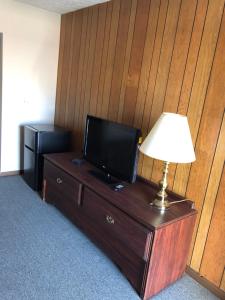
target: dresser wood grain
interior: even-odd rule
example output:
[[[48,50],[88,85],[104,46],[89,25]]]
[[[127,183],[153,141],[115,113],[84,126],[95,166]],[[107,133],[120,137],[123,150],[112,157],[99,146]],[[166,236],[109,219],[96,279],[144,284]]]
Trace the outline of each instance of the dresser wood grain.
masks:
[[[149,299],[161,290],[181,277],[185,270],[192,235],[197,212],[193,207],[192,201],[176,204],[163,214],[148,204],[153,200],[157,189],[156,185],[139,177],[134,184],[127,184],[123,190],[117,192],[88,173],[96,167],[86,162],[79,166],[73,164],[71,160],[80,156],[75,153],[61,153],[45,155],[43,191],[43,197],[45,201],[55,206],[76,225],[82,229],[115,263],[131,283],[142,299]],[[169,200],[174,201],[182,199],[179,195],[169,192]]]

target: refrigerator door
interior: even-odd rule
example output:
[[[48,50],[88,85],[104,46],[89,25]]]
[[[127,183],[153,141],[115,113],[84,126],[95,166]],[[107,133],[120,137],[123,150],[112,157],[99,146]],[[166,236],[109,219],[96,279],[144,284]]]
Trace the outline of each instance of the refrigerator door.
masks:
[[[24,146],[24,179],[31,188],[36,189],[37,183],[36,168],[37,170],[36,163],[36,156],[34,151],[29,148],[25,145]]]
[[[37,147],[38,131],[30,126],[25,126],[24,129],[24,145],[25,145],[29,148],[34,151],[36,151]]]

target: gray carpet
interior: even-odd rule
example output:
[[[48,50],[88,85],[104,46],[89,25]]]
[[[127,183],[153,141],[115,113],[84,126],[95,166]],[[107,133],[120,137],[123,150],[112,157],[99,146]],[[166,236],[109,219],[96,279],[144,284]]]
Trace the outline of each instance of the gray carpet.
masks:
[[[126,279],[108,258],[73,225],[53,207],[42,202],[37,194],[28,187],[19,176],[0,177],[0,300],[100,300],[139,300],[138,296]],[[182,279],[156,296],[153,300],[178,300],[182,299],[186,300],[217,299],[211,293],[185,274]]]

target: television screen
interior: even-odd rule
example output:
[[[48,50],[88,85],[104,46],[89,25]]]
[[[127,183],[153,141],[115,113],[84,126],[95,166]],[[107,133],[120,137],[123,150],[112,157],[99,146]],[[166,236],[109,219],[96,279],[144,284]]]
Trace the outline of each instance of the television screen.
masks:
[[[136,172],[137,148],[139,139],[141,135],[141,131],[138,129],[117,123],[95,117],[89,115],[87,116],[84,148],[84,158],[105,172],[109,174],[130,182],[134,182],[136,177]]]

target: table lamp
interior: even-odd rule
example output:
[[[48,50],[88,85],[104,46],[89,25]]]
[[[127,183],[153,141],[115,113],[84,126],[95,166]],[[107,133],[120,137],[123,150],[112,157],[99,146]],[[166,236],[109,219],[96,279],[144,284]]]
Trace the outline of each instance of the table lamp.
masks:
[[[159,184],[161,188],[153,202],[151,204],[162,211],[164,211],[169,208],[172,204],[185,201],[186,200],[171,202],[166,199],[167,197],[166,189],[167,187],[167,175],[168,171],[169,163],[189,163],[195,161],[195,155],[193,146],[189,127],[187,117],[185,116],[173,113],[166,113],[164,112],[157,121],[148,135],[140,147],[140,151],[144,154],[155,159],[164,161],[163,175],[161,180]]]

